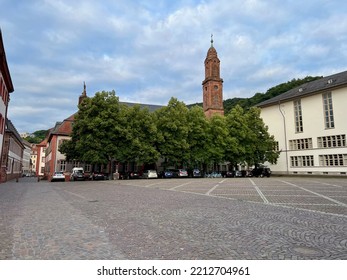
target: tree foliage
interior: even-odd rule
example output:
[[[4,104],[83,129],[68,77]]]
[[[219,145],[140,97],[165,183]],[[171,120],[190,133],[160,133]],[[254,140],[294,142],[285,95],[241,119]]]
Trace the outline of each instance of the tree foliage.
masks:
[[[105,164],[113,160],[121,162],[155,163],[159,157],[164,158],[166,166],[184,166],[193,168],[210,164],[216,164],[227,161],[234,165],[247,163],[256,165],[266,161],[275,162],[279,154],[274,151],[275,139],[269,135],[267,128],[260,117],[260,110],[253,107],[247,111],[237,104],[226,116],[215,115],[207,120],[201,107],[195,106],[188,109],[186,105],[175,98],[171,98],[168,105],[152,113],[138,106],[130,107],[120,104],[117,96],[113,92],[99,92],[92,98],[86,98],[79,107],[79,111],[75,117],[71,141],[64,141],[59,150],[66,155],[68,159],[75,159],[94,164]]]
[[[49,130],[39,130],[32,133],[32,134],[27,137],[23,138],[25,140],[29,142],[30,143],[38,144],[42,142],[46,136],[48,134]]]
[[[157,148],[161,156],[167,160],[169,164],[179,165],[187,161],[189,157],[188,153],[189,149],[188,138],[188,132],[189,132],[187,120],[188,120],[188,109],[184,103],[179,101],[175,98],[171,98],[167,106],[162,108],[155,112],[156,122],[158,131]]]

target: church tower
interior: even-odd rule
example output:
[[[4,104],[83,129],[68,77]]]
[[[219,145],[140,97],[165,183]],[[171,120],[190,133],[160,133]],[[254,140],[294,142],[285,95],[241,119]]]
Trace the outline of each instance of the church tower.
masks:
[[[78,104],[79,106],[86,97],[87,99],[86,86],[85,81],[84,83],[84,88],[83,86],[84,89],[82,93],[79,97],[79,101]]]
[[[224,115],[223,100],[223,79],[220,78],[220,61],[217,55],[217,51],[213,46],[213,35],[211,35],[211,46],[208,51],[204,64],[205,64],[205,79],[202,83],[203,91],[203,107],[206,117],[209,118],[215,114]]]

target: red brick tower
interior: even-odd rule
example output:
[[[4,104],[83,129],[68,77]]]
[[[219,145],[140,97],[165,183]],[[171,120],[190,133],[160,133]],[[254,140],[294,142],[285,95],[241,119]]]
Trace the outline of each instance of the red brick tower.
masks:
[[[203,107],[206,117],[209,118],[215,114],[224,115],[223,100],[223,79],[220,78],[220,61],[217,55],[217,51],[213,46],[213,35],[211,35],[211,46],[207,52],[207,56],[204,63],[205,65],[205,79],[202,83],[203,91]]]

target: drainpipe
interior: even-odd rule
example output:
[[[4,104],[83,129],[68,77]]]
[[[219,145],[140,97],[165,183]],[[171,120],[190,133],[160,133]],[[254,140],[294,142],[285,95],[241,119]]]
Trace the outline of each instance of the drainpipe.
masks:
[[[284,111],[282,111],[281,106],[280,100],[278,104],[280,106],[278,107],[283,119],[284,134],[285,142],[285,148],[286,164],[286,173],[289,174],[288,159],[288,155],[287,140],[286,125],[286,121]]]

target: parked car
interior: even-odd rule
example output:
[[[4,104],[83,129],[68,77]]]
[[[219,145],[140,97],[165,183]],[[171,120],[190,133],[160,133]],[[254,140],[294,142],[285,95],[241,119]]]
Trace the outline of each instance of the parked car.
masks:
[[[63,172],[61,171],[57,172],[54,172],[53,176],[52,177],[51,182],[58,181],[65,181],[65,176]]]
[[[172,170],[165,170],[162,175],[163,178],[172,178],[174,175]]]
[[[142,175],[142,178],[148,178],[146,179],[154,178],[158,178],[158,175],[156,170],[145,170]]]
[[[189,177],[197,178],[202,177],[202,174],[200,170],[196,168],[192,169],[191,168],[188,172]]]
[[[84,168],[76,167],[72,169],[72,172],[70,178],[71,181],[85,180],[85,178],[83,169]]]
[[[231,171],[222,171],[221,174],[223,178],[229,177],[233,177],[233,172]]]
[[[135,171],[130,171],[132,172],[128,172],[128,178],[131,179],[139,179],[140,177],[140,176],[139,172]]]
[[[176,169],[172,170],[173,172],[173,177],[188,177],[188,172],[184,169]]]
[[[91,179],[94,180],[105,180],[105,176],[106,178],[105,174],[104,174],[100,172],[95,172],[91,175]]]
[[[271,176],[271,172],[270,168],[264,167],[258,167],[256,168],[255,168],[251,171],[251,175],[255,177],[269,177]]]

